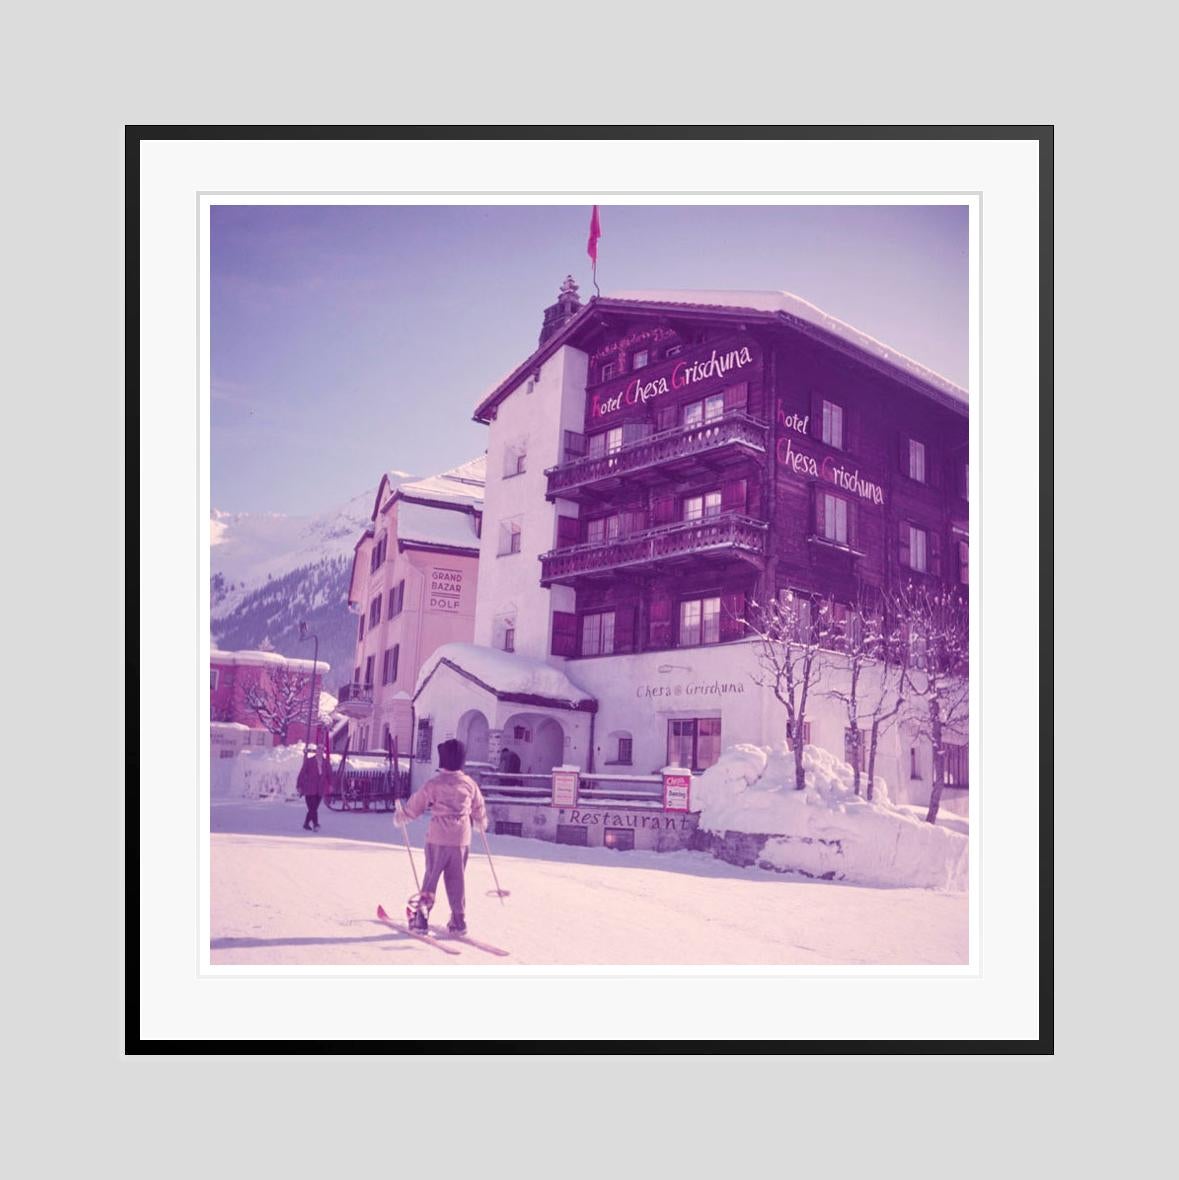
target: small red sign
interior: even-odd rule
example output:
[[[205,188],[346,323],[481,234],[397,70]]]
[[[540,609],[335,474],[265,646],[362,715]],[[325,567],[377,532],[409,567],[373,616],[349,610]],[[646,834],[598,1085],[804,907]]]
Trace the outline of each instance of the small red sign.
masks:
[[[575,770],[562,770],[554,769],[552,773],[552,805],[556,807],[576,807],[578,800],[579,773]]]
[[[663,778],[664,790],[664,811],[686,812],[690,811],[690,796],[691,774],[665,774]]]

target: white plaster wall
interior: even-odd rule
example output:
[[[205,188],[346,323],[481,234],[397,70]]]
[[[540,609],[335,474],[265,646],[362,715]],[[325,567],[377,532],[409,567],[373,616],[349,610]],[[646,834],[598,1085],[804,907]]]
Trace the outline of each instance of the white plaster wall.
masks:
[[[569,588],[542,589],[539,556],[555,547],[557,513],[577,515],[572,505],[548,503],[545,498],[545,469],[561,462],[565,429],[581,431],[583,424],[587,355],[579,350],[564,346],[543,365],[530,391],[528,380],[502,401],[489,428],[487,470],[474,643],[494,647],[496,616],[513,607],[516,621],[515,651],[535,658],[550,659],[551,610],[574,610],[575,596]],[[518,518],[522,531],[520,553],[500,555],[501,524]],[[505,452],[526,443],[526,472],[504,476]]]

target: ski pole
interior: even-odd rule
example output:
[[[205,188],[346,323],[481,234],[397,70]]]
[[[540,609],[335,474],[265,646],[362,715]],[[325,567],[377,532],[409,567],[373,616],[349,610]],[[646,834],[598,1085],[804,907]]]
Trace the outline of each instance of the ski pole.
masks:
[[[495,895],[499,897],[502,905],[505,897],[510,895],[509,891],[501,889],[495,871],[485,830],[481,828],[480,830],[494,881],[496,885]]]
[[[416,865],[412,855],[412,851],[408,837],[408,818],[404,823],[399,825],[401,828],[415,883],[416,892],[420,895],[421,890],[420,883],[416,870]],[[397,812],[402,813],[399,799],[396,805]]]

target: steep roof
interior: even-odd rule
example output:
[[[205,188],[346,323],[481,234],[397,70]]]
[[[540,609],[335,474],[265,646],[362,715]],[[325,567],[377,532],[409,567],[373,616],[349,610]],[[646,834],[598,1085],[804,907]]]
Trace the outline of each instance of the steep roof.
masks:
[[[791,327],[895,377],[948,408],[963,414],[967,412],[969,392],[936,372],[788,291],[649,290],[625,291],[591,299],[573,319],[488,392],[475,407],[474,419],[486,422],[497,403],[561,347],[569,343],[591,323],[593,311],[674,312],[700,318],[719,318]]]

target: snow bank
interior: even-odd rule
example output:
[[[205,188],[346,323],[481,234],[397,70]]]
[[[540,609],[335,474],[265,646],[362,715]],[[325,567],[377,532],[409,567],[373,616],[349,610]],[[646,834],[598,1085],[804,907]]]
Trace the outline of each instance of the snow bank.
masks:
[[[415,687],[415,697],[441,660],[446,659],[499,693],[534,695],[575,704],[593,699],[592,695],[573,683],[560,669],[537,659],[469,643],[449,643],[439,646],[422,664]]]
[[[301,743],[291,746],[244,750],[235,758],[226,793],[231,797],[262,800],[267,799],[281,800],[297,798],[297,777],[303,761],[303,747]]]
[[[479,547],[479,539],[476,533],[474,516],[467,511],[420,504],[402,499],[398,501],[396,530],[399,541],[415,541],[422,543],[470,549],[477,552]]]
[[[719,835],[735,832],[770,836],[759,855],[759,866],[866,885],[909,886],[965,892],[968,882],[968,838],[962,831],[930,824],[889,801],[885,781],[876,777],[873,802],[854,794],[852,768],[822,748],[807,745],[803,753],[806,789],[794,789],[794,759],[783,742],[767,748],[744,744],[726,750],[717,763],[692,784],[692,805],[701,811],[700,829]]]

